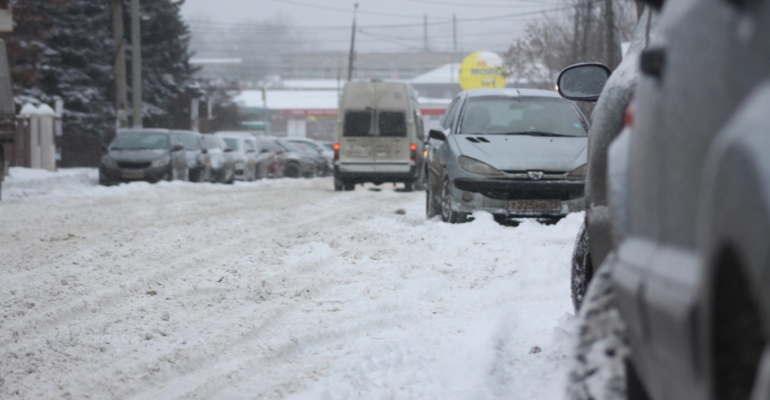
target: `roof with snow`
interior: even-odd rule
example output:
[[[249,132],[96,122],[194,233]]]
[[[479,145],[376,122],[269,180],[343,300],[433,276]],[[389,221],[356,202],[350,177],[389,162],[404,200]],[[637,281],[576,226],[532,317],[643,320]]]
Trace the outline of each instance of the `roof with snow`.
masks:
[[[267,108],[273,110],[311,110],[334,109],[338,109],[338,95],[336,91],[326,90],[267,90]],[[261,90],[246,90],[235,96],[235,101],[243,107],[252,108],[263,108],[263,103]]]
[[[455,83],[459,83],[459,75],[460,63],[449,63],[451,64],[446,64],[440,67],[418,76],[407,81],[410,83],[417,84],[434,84]]]

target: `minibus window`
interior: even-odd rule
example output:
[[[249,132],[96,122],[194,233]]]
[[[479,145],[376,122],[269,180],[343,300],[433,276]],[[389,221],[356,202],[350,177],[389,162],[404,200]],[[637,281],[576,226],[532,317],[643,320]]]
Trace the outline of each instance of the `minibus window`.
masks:
[[[360,137],[371,136],[372,111],[346,111],[343,132],[343,136],[348,137]]]
[[[378,125],[379,135],[383,137],[407,137],[406,117],[404,112],[388,111],[380,111],[378,115]]]

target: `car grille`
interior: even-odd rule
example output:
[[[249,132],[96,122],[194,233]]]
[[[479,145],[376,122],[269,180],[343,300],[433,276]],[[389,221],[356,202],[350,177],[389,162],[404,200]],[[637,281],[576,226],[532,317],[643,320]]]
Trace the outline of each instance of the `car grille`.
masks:
[[[151,163],[149,162],[117,162],[117,164],[120,168],[127,169],[144,169],[149,167]]]

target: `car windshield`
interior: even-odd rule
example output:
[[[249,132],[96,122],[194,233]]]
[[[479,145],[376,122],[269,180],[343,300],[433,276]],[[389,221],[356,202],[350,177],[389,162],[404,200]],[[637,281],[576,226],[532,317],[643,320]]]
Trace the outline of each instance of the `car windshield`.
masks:
[[[287,151],[300,152],[307,152],[304,150],[302,150],[289,141],[278,141],[278,144],[282,147]]]
[[[205,149],[210,150],[216,149],[220,148],[220,143],[216,137],[212,136],[205,136],[205,134],[202,138],[203,146]]]
[[[550,136],[564,136],[579,137],[587,135],[587,128],[573,104],[566,100],[557,98],[535,97],[482,96],[470,98],[464,108],[459,134],[496,134]]]
[[[239,151],[238,140],[234,138],[224,138],[225,143],[227,144],[228,148],[233,150],[234,151]]]
[[[129,150],[152,149],[169,149],[169,139],[166,134],[150,133],[123,133],[116,136],[110,147],[113,150]]]
[[[188,150],[200,150],[200,145],[196,136],[191,134],[180,134],[178,135],[184,146]]]

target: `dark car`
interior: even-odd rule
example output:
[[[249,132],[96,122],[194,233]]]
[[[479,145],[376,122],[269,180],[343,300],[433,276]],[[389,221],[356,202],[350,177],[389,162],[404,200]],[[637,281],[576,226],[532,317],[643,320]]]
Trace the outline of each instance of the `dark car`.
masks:
[[[250,134],[239,132],[219,132],[215,134],[224,140],[234,159],[235,171],[235,179],[242,181],[254,181],[257,177],[257,164],[256,160],[257,150],[257,146],[256,139]]]
[[[187,158],[183,144],[179,141],[178,137],[167,130],[159,129],[139,129],[137,130],[120,130],[110,145],[106,149],[106,153],[102,158],[99,170],[99,183],[103,185],[109,185],[123,182],[138,181],[156,182],[162,180],[189,180]]]
[[[276,143],[278,147],[278,155],[282,158],[283,170],[282,176],[290,178],[298,178],[302,177],[311,178],[317,175],[318,166],[316,157],[310,154],[306,151],[299,148],[293,143],[285,139],[277,139]]]
[[[283,177],[284,167],[286,159],[283,155],[283,151],[276,142],[276,138],[269,136],[258,136],[257,139],[259,147],[258,162],[258,178],[276,178]]]
[[[286,139],[297,146],[295,147],[306,149],[308,153],[314,157],[318,166],[318,174],[321,176],[327,176],[333,174],[333,164],[334,154],[333,147],[329,149],[321,144],[311,139],[305,138],[291,138]]]
[[[770,7],[763,1],[694,0],[686,2],[665,2],[648,48],[639,55],[640,74],[626,128],[609,146],[607,178],[610,222],[614,238],[611,249],[594,276],[582,306],[578,358],[593,359],[593,364],[582,371],[585,391],[573,391],[577,398],[608,398],[595,393],[595,388],[616,388],[617,398],[642,399],[770,399],[770,191]]]
[[[232,154],[232,150],[228,148],[223,138],[213,135],[202,135],[202,147],[207,150],[207,155],[211,165],[210,182],[219,183],[232,183],[235,179],[235,162]]]
[[[179,131],[172,131],[173,134],[177,135],[185,148],[187,157],[190,181],[195,182],[206,182],[210,181],[211,163],[207,153],[207,149],[202,144],[201,134],[193,131]]]

